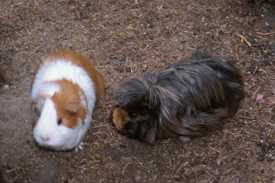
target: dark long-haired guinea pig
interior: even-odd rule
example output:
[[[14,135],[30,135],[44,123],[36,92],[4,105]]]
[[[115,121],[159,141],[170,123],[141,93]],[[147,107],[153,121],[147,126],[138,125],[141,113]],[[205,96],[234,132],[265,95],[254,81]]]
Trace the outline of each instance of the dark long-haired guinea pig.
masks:
[[[117,130],[121,133],[131,138],[146,142],[150,144],[154,144],[158,138],[178,137],[185,140],[204,135],[210,130],[219,128],[223,126],[224,119],[231,117],[237,112],[241,101],[244,97],[244,88],[241,74],[239,70],[234,66],[232,62],[218,59],[208,58],[188,61],[181,61],[168,67],[167,69],[157,74],[146,74],[142,79],[131,79],[122,84],[114,95],[115,105],[112,111],[112,121]]]

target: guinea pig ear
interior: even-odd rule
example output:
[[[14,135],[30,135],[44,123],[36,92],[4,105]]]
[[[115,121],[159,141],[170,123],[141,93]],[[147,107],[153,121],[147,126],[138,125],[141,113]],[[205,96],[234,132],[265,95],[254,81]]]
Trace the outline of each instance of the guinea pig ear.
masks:
[[[150,128],[145,137],[145,142],[150,143],[148,144],[154,145],[156,142],[156,134],[157,130],[154,126],[153,128]]]
[[[70,113],[76,113],[80,110],[81,106],[79,99],[79,98],[76,93],[70,94],[71,95],[62,94],[62,95],[59,93],[55,93],[53,97],[53,99],[57,104],[59,106],[66,111]]]

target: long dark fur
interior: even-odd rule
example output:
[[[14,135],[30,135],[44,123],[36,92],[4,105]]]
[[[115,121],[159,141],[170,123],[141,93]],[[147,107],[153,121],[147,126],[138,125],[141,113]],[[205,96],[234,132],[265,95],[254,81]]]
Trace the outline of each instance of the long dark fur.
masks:
[[[251,6],[254,10],[256,14],[256,15],[260,15],[260,14],[262,10],[261,10],[264,5],[267,4],[271,6],[271,8],[274,8],[275,4],[275,0],[248,0],[248,2],[249,2]]]
[[[240,72],[232,63],[227,61],[208,58],[210,59],[203,59],[187,61],[182,61],[172,65],[158,74],[147,74],[141,79],[132,79],[122,84],[120,88],[115,95],[116,107],[126,111],[128,120],[123,122],[123,127],[119,131],[131,138],[139,139],[139,140],[154,144],[157,138],[163,138],[179,136],[188,137],[194,137],[201,136],[210,130],[222,127],[224,119],[232,116],[237,112],[241,100],[244,96],[243,82]]]

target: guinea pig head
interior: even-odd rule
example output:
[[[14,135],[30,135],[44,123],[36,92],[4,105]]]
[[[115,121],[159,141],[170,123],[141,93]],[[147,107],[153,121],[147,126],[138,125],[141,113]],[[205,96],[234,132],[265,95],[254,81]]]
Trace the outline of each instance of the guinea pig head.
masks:
[[[112,121],[116,129],[122,134],[135,139],[146,142],[150,144],[155,144],[157,135],[157,117],[155,109],[149,104],[147,98],[149,86],[145,81],[140,80],[136,79],[132,79],[121,85],[120,89],[118,91],[115,95],[116,104],[112,111]]]
[[[85,122],[86,114],[86,103],[85,96],[81,89],[75,84],[69,81],[65,80],[61,80],[50,84],[55,84],[59,88],[50,96],[40,95],[44,98],[42,104],[35,106],[38,114],[38,119],[34,126],[33,133],[35,141],[41,146],[56,150],[69,150],[75,148],[81,141],[81,133],[83,133],[83,127]]]

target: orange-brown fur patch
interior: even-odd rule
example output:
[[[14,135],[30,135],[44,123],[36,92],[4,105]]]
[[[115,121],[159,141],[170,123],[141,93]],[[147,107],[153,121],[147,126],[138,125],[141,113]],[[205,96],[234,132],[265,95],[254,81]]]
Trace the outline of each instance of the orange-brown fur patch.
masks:
[[[114,109],[112,113],[112,120],[115,126],[118,130],[123,129],[123,128],[127,121],[128,115],[128,114],[124,109],[118,107],[114,108]]]
[[[67,49],[61,49],[54,52],[50,53],[47,59],[49,61],[53,61],[59,58],[61,59],[65,59],[83,68],[89,75],[92,79],[95,84],[96,93],[96,97],[98,98],[103,95],[104,95],[105,86],[104,85],[104,79],[102,75],[98,72],[89,60],[89,59],[85,57],[74,51]]]
[[[79,87],[79,86],[67,80],[57,80],[59,81],[54,81],[59,84],[61,90],[53,95],[52,100],[54,101],[57,111],[58,118],[62,118],[62,124],[68,127],[69,128],[73,128],[77,125],[78,119],[84,120],[86,116],[86,107],[81,104],[81,94],[85,95],[84,94],[83,92]]]

